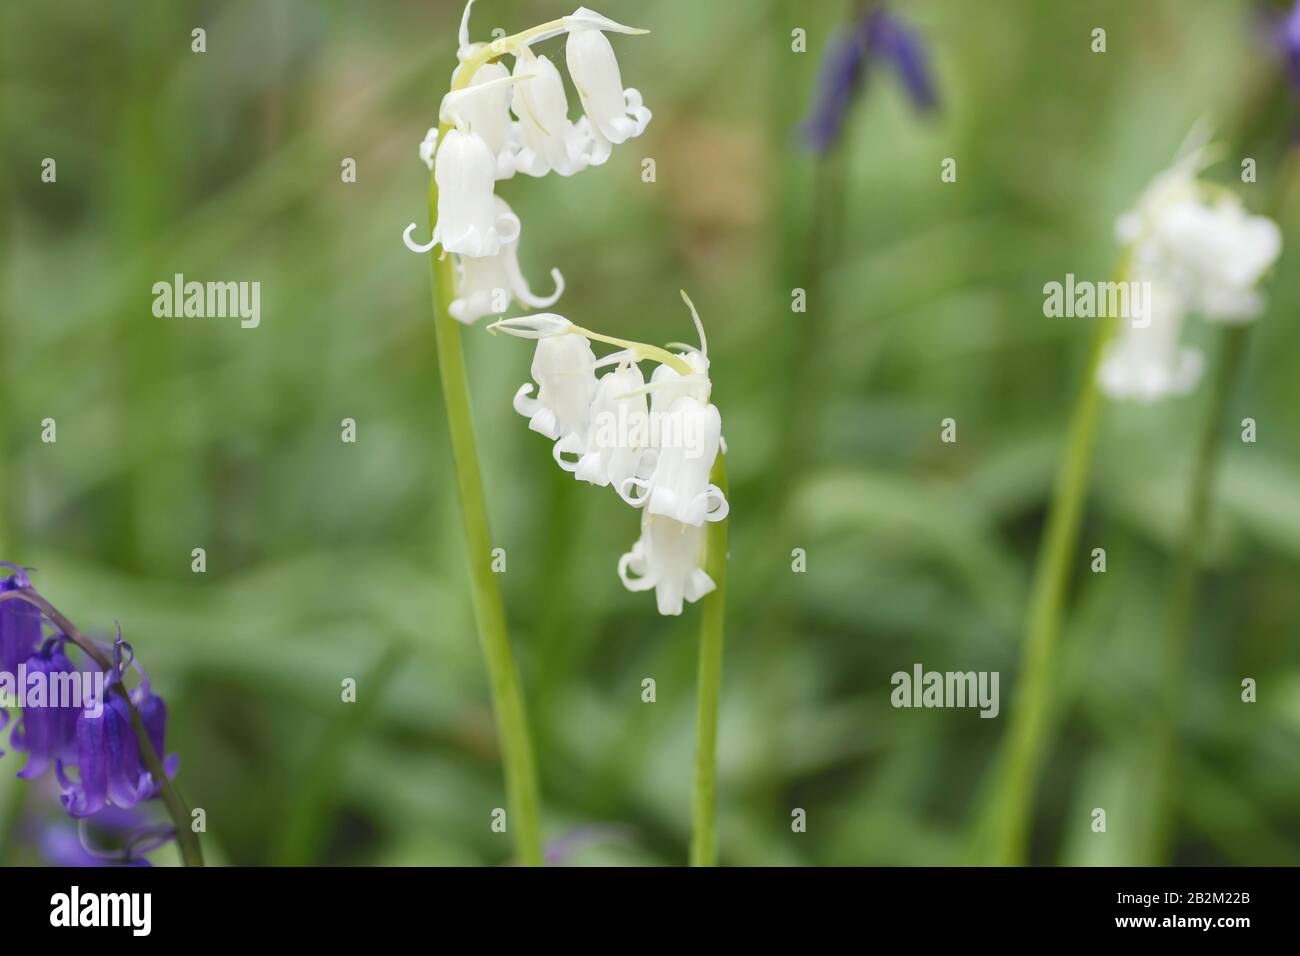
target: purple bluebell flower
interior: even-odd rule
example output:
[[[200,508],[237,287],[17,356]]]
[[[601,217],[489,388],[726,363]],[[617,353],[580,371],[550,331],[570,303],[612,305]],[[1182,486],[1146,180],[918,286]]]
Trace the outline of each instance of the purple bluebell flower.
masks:
[[[806,144],[816,152],[827,152],[838,141],[848,110],[860,87],[865,68],[868,40],[864,22],[851,28],[838,31],[831,39],[823,56],[812,114],[804,123],[802,131]]]
[[[105,684],[105,703],[97,717],[83,711],[77,722],[76,730],[78,779],[74,781],[67,775],[64,761],[56,762],[56,773],[63,791],[62,802],[69,815],[80,818],[96,814],[107,806],[130,808],[159,794],[162,781],[154,779],[144,765],[126,701],[113,687],[121,681],[121,669],[114,668]],[[149,739],[158,755],[164,754],[167,711],[164,701],[150,690],[147,678],[142,678],[140,685],[130,693],[131,700],[137,708]],[[178,758],[174,755],[163,760],[164,771],[169,778],[177,771]]]
[[[884,59],[891,65],[917,109],[928,110],[937,106],[937,96],[929,70],[927,53],[919,36],[902,21],[888,14],[882,6],[869,13],[868,39],[868,53],[870,57]]]
[[[884,63],[896,73],[915,106],[921,110],[928,110],[937,105],[937,97],[930,73],[924,45],[913,31],[880,5],[859,17],[855,23],[838,31],[832,38],[823,57],[816,95],[811,114],[802,127],[804,142],[815,152],[823,153],[831,149],[839,139],[849,109],[864,84],[869,67],[876,62]]]
[[[24,707],[22,716],[11,735],[10,742],[15,749],[28,755],[27,762],[18,775],[21,779],[34,780],[42,776],[53,762],[70,759],[76,752],[78,718],[83,710],[77,706],[48,706],[54,702],[52,696],[45,706]],[[28,684],[35,678],[45,683],[48,694],[53,695],[56,680],[62,675],[72,675],[80,687],[82,674],[64,652],[64,642],[59,638],[47,642],[43,648],[24,662]]]
[[[1300,0],[1296,4],[1290,12],[1276,21],[1273,32],[1274,37],[1288,70],[1292,87],[1296,93],[1300,95]]]
[[[15,674],[19,664],[35,653],[41,639],[41,619],[39,610],[22,599],[11,598],[0,602],[0,671]],[[30,581],[25,570],[15,565],[0,563],[0,567],[13,569],[13,574],[0,580],[0,593],[30,588]]]

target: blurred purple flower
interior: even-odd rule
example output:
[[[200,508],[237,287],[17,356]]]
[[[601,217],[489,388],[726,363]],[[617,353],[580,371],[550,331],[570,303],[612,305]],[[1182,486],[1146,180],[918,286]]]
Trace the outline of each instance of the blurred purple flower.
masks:
[[[831,39],[823,56],[817,90],[811,114],[802,127],[803,139],[809,148],[818,153],[828,152],[838,141],[849,109],[865,81],[867,71],[872,62],[883,62],[896,73],[913,103],[920,110],[929,110],[937,106],[937,96],[930,73],[925,47],[916,33],[880,5],[859,17],[855,23],[838,31]]]
[[[590,824],[580,826],[561,835],[546,844],[544,851],[545,865],[552,866],[563,865],[585,848],[604,844],[629,844],[635,832],[630,827],[614,824]]]
[[[869,43],[868,56],[884,58],[893,68],[916,107],[924,112],[937,106],[937,96],[929,70],[927,53],[919,36],[902,21],[889,15],[883,7],[878,7],[869,16],[870,24],[868,28]]]
[[[41,638],[40,611],[20,598],[0,602],[0,671],[15,673],[19,664],[35,653]],[[15,565],[0,563],[0,567],[13,569],[13,574],[0,580],[0,593],[31,587],[26,571]]]
[[[1288,69],[1293,90],[1300,95],[1300,0],[1298,1],[1291,12],[1277,20],[1274,29],[1274,36]]]
[[[10,742],[15,749],[28,754],[27,762],[17,776],[23,779],[34,780],[43,775],[52,762],[70,759],[76,752],[77,723],[83,709],[76,706],[25,707],[19,722],[12,732]],[[49,693],[53,693],[54,675],[71,674],[80,682],[80,671],[65,654],[62,640],[56,638],[46,643],[39,653],[33,655],[24,662],[29,682],[33,675],[42,675]]]
[[[39,831],[40,849],[57,865],[146,864],[140,857],[175,838],[174,827],[148,825],[146,819],[128,814],[137,805],[158,796],[163,782],[146,768],[131,720],[131,704],[135,707],[147,737],[160,758],[165,752],[167,709],[162,699],[151,691],[148,677],[136,663],[131,647],[118,636],[111,648],[78,642],[99,677],[99,664],[105,668],[104,679],[93,687],[65,652],[70,639],[61,633],[42,643],[42,610],[18,598],[0,601],[0,669],[14,675],[23,714],[10,735],[11,746],[29,756],[18,776],[29,781],[39,779],[53,762],[64,809],[78,822],[75,834],[64,828]],[[23,568],[0,562],[15,573],[0,580],[0,593],[24,590],[35,593]],[[97,850],[89,836],[97,831],[122,834],[119,849]],[[179,764],[174,755],[162,760],[162,772],[170,779]],[[76,675],[78,693],[70,701],[66,695],[73,689],[67,680],[54,681],[58,675]],[[126,691],[125,674],[134,668],[140,679],[134,690]],[[0,730],[9,722],[8,709],[0,711]],[[30,697],[36,688],[44,688],[44,700]]]
[[[137,808],[129,810],[108,806],[94,816],[80,820],[71,826],[66,820],[44,826],[39,830],[36,841],[40,854],[51,866],[72,867],[98,867],[121,866],[147,867],[152,864],[142,855],[156,849],[171,838],[171,828],[150,825],[147,816]],[[114,849],[105,849],[104,845],[112,845]]]
[[[74,781],[67,776],[63,761],[56,763],[56,774],[63,789],[62,802],[69,815],[80,818],[99,813],[105,806],[128,808],[158,795],[161,785],[144,766],[126,702],[121,695],[110,692],[113,686],[121,681],[121,668],[110,673],[105,685],[105,703],[98,717],[83,712],[77,721],[76,731],[78,780]],[[129,693],[155,750],[161,757],[164,751],[167,709],[162,699],[151,692],[145,677],[139,686]],[[163,770],[169,778],[177,771],[178,758],[174,755],[163,759]]]

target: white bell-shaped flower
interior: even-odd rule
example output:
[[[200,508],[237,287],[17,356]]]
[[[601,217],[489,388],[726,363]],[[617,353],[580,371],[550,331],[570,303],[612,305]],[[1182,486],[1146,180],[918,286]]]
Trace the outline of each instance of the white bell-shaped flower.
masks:
[[[564,289],[564,279],[557,268],[550,271],[556,288],[549,297],[534,296],[519,266],[518,257],[519,234],[513,239],[503,242],[498,255],[478,258],[459,256],[456,260],[458,275],[458,297],[450,304],[449,313],[458,321],[469,324],[486,315],[499,315],[508,310],[512,301],[533,309],[550,307],[558,300]],[[510,207],[501,197],[494,197],[498,221],[514,216]]]
[[[1142,267],[1163,272],[1182,289],[1192,309],[1211,321],[1238,321],[1252,318],[1262,310],[1265,300],[1254,288],[1281,252],[1281,233],[1277,224],[1266,217],[1249,215],[1236,197],[1225,193],[1211,204],[1197,199],[1171,203],[1153,224],[1152,235],[1138,247],[1137,258]]]
[[[1121,216],[1117,223],[1117,237],[1132,248],[1134,270],[1170,286],[1186,307],[1213,321],[1238,321],[1254,317],[1263,308],[1263,299],[1254,288],[1281,252],[1281,232],[1276,223],[1266,217],[1249,215],[1236,195],[1197,179],[1207,149],[1203,144],[1188,148],[1170,168],[1159,173],[1141,196],[1135,208]]]
[[[686,524],[699,525],[706,521],[719,521],[726,517],[730,506],[721,490],[708,479],[720,448],[721,436],[721,418],[717,407],[687,395],[676,399],[666,413],[652,415],[650,423],[650,441],[657,455],[648,478],[632,477],[624,479],[618,488],[620,496],[633,507],[645,507],[649,513],[669,517]]]
[[[625,587],[634,592],[655,589],[658,609],[662,615],[681,615],[684,601],[695,602],[715,589],[715,583],[703,568],[706,552],[706,530],[701,526],[683,523],[647,511],[643,513],[641,535],[631,550],[619,559],[618,574]]]
[[[531,176],[542,176],[553,170],[561,176],[569,176],[587,168],[592,145],[590,136],[582,133],[568,117],[568,101],[559,71],[548,57],[535,55],[525,46],[515,61],[514,75],[519,81],[513,91],[513,110],[518,119],[515,129],[518,147],[514,162],[519,171]]]
[[[503,216],[494,200],[495,158],[489,146],[478,134],[457,128],[447,133],[436,155],[434,176],[438,191],[438,219],[430,245],[420,251],[425,251],[440,242],[445,252],[478,258],[498,255],[503,244],[517,240],[520,229],[519,219],[510,213]]]
[[[589,342],[580,335],[559,333],[541,335],[530,370],[538,389],[536,398],[530,397],[534,386],[526,383],[517,391],[513,401],[514,409],[529,419],[529,428],[553,440],[585,440],[590,419],[591,403],[596,391],[596,360]]]
[[[464,89],[448,98],[449,105],[444,109],[455,114],[451,118],[458,127],[480,136],[494,157],[495,179],[510,179],[515,173],[515,146],[509,107],[512,93],[508,81],[512,74],[502,63],[489,63],[480,66]],[[457,75],[463,67],[463,63],[453,74],[453,87]]]
[[[602,487],[613,484],[616,489],[626,480],[636,477],[648,443],[648,417],[644,375],[635,363],[624,363],[598,380],[591,406],[587,434],[581,442],[576,435],[556,443],[553,455],[561,467],[574,473],[577,479]]]
[[[643,105],[641,94],[634,88],[624,88],[616,55],[599,21],[583,19],[580,15],[600,16],[582,7],[569,23],[566,56],[570,74],[585,110],[586,128],[579,122],[579,128],[590,133],[593,139],[592,165],[601,165],[608,157],[612,147],[640,135],[651,120],[653,113]]]
[[[1111,398],[1132,400],[1147,403],[1189,392],[1199,380],[1203,362],[1199,352],[1180,343],[1186,308],[1175,288],[1169,283],[1146,279],[1139,274],[1138,281],[1150,281],[1151,291],[1149,320],[1144,326],[1125,321],[1116,338],[1109,343],[1098,370],[1098,381],[1103,392]]]

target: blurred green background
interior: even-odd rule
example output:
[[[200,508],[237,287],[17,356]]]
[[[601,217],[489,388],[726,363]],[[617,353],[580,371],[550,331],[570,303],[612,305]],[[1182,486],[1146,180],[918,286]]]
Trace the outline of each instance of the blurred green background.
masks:
[[[918,117],[887,70],[872,72],[835,157],[819,162],[796,142],[827,38],[853,5],[802,0],[606,0],[600,12],[654,32],[613,39],[624,74],[656,114],[645,135],[574,179],[520,177],[499,187],[524,221],[523,266],[538,290],[554,265],[569,282],[557,311],[604,333],[658,342],[693,338],[677,289],[690,291],[706,322],[733,486],[730,603],[720,739],[720,858],[727,864],[946,864],[966,861],[973,814],[1014,703],[1025,598],[1057,455],[1091,326],[1042,316],[1042,285],[1066,275],[1107,279],[1118,256],[1111,225],[1203,116],[1230,145],[1218,173],[1255,209],[1279,208],[1287,243],[1228,415],[1212,542],[1192,637],[1173,859],[1181,863],[1300,863],[1300,397],[1296,202],[1285,203],[1278,172],[1298,110],[1259,35],[1258,4],[1215,0],[918,0],[893,6],[928,42],[942,107]],[[427,172],[415,155],[453,67],[458,3],[286,0],[0,2],[0,121],[2,125],[0,557],[37,568],[33,583],[85,631],[108,637],[116,620],[172,709],[168,749],[181,755],[180,790],[207,814],[209,859],[230,864],[503,864],[512,848],[488,823],[504,796],[484,671],[474,633],[433,345],[428,264],[400,243],[408,221],[427,237]],[[676,864],[685,861],[693,741],[697,607],[671,619],[619,585],[614,563],[638,536],[637,517],[610,493],[574,483],[509,405],[532,359],[529,344],[481,333],[465,334],[494,538],[509,556],[503,586],[538,750],[547,841],[565,863]],[[1153,408],[1108,407],[1062,651],[1054,734],[1037,799],[1034,863],[1151,863],[1150,734],[1166,583],[1207,391]],[[1001,715],[890,708],[890,674],[919,662],[929,669],[1001,671]],[[262,323],[153,317],[151,285],[180,273],[193,280],[260,280]],[[61,817],[51,793],[12,779],[22,757],[0,760],[0,863],[41,863],[33,830]],[[473,34],[518,30],[569,11],[544,0],[479,0]],[[1258,159],[1258,184],[1236,184],[1238,153]],[[1088,575],[1083,555],[1106,547],[1108,573]],[[1257,419],[1259,443],[1240,444],[1236,421]],[[1241,678],[1258,680],[1259,703],[1240,702]],[[1091,833],[1091,808],[1107,808],[1108,833]],[[958,159],[958,182],[939,182],[942,158]],[[938,441],[944,417],[958,420],[957,444]],[[1089,52],[1093,27],[1107,29],[1108,52]],[[345,677],[359,681],[357,704],[339,702]],[[42,158],[57,159],[57,184],[40,182]],[[808,312],[791,312],[791,289],[808,290]],[[794,547],[807,549],[807,573],[790,573]],[[194,547],[207,549],[207,574],[191,573]],[[792,29],[807,30],[808,53],[791,52]],[[193,28],[207,30],[207,53],[190,52]],[[657,703],[641,702],[642,678],[657,680]],[[807,833],[791,833],[792,809],[807,810]],[[357,420],[357,444],[339,441],[346,417]],[[357,182],[340,181],[343,158],[356,159]],[[57,443],[40,441],[44,418],[57,421]]]

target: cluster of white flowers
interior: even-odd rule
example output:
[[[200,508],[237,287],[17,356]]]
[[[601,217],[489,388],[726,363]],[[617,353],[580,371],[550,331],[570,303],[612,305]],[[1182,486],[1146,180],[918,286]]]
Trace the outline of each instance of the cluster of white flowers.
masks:
[[[552,307],[564,290],[563,276],[553,268],[554,291],[548,296],[535,296],[518,265],[521,221],[495,190],[495,183],[520,173],[537,178],[553,171],[564,177],[606,162],[613,147],[641,134],[652,117],[637,90],[623,87],[619,66],[606,32],[634,34],[646,32],[622,25],[584,7],[555,22],[491,43],[470,43],[469,19],[474,0],[469,0],[461,23],[457,66],[438,114],[443,130],[431,128],[419,148],[419,157],[432,170],[438,191],[437,220],[430,242],[420,245],[410,238],[417,224],[410,224],[402,237],[409,248],[422,254],[438,246],[455,257],[459,293],[450,310],[456,320],[469,324],[484,316],[505,314],[513,301],[532,309]],[[560,73],[550,59],[533,51],[532,44],[566,33],[566,61],[585,113],[576,122],[569,119],[569,105]],[[500,60],[513,56],[513,72]]]
[[[1151,320],[1141,325],[1128,323],[1107,350],[1099,370],[1099,383],[1108,396],[1148,402],[1191,391],[1199,379],[1203,363],[1199,352],[1180,343],[1185,315],[1195,311],[1211,322],[1238,322],[1253,319],[1265,305],[1255,286],[1281,253],[1281,231],[1268,217],[1248,215],[1239,199],[1225,188],[1198,179],[1207,150],[1203,146],[1187,149],[1172,167],[1158,174],[1134,208],[1117,221],[1117,237],[1131,249],[1131,281],[1150,284]]]
[[[506,312],[514,301],[529,309],[550,308],[564,290],[563,276],[552,269],[555,291],[547,297],[534,296],[518,265],[521,221],[495,190],[496,183],[520,173],[538,178],[552,172],[566,177],[606,162],[613,147],[643,133],[652,116],[635,89],[624,89],[618,63],[605,32],[641,33],[582,7],[570,16],[484,44],[469,42],[470,0],[461,25],[457,68],[439,110],[439,129],[431,129],[418,149],[421,160],[431,169],[437,191],[436,225],[427,245],[413,242],[414,222],[404,232],[405,245],[421,254],[437,247],[454,256],[456,295],[449,313],[462,324]],[[700,348],[681,346],[678,352],[596,334],[550,312],[499,321],[489,328],[537,341],[531,383],[519,388],[513,407],[552,442],[553,459],[580,481],[614,489],[623,501],[642,512],[641,537],[617,564],[620,578],[631,591],[655,590],[660,613],[675,615],[716,588],[705,568],[707,523],[725,519],[729,506],[724,493],[709,479],[723,445],[720,413],[712,403],[706,340],[696,312],[683,292],[699,332]],[[531,45],[566,34],[566,61],[585,114],[571,121],[563,82],[556,66]],[[615,345],[618,351],[597,360],[592,341]],[[657,364],[647,383],[640,366],[643,361]],[[500,61],[512,56],[513,71]]]
[[[709,478],[719,453],[724,449],[720,412],[709,400],[711,389],[707,344],[694,307],[690,308],[702,341],[699,350],[680,345],[675,353],[590,332],[557,315],[545,314],[502,320],[490,328],[538,341],[531,371],[535,384],[523,384],[514,397],[514,408],[528,419],[529,427],[552,441],[554,461],[581,481],[615,490],[623,501],[641,511],[641,537],[618,562],[619,578],[630,591],[655,590],[660,614],[680,615],[684,602],[695,602],[716,588],[704,567],[707,523],[723,520],[730,509],[726,496]],[[619,346],[617,351],[598,359],[591,346],[593,340]],[[657,363],[648,384],[638,363],[645,361]]]

